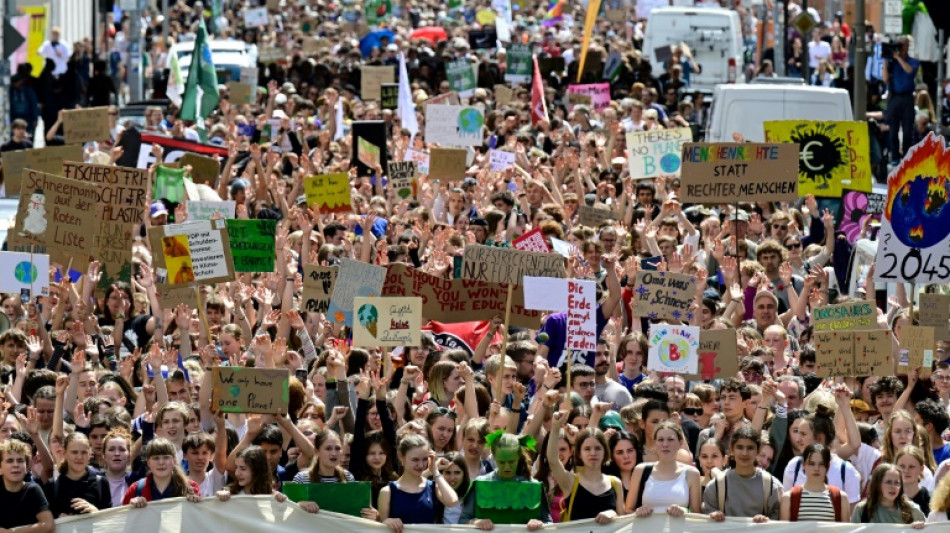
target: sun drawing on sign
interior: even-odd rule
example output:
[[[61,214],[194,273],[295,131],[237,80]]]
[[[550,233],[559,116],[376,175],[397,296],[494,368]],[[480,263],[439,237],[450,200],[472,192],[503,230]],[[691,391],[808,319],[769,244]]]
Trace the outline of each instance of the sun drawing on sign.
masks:
[[[808,123],[796,127],[791,133],[791,142],[797,143],[800,148],[799,176],[816,183],[819,189],[830,188],[829,182],[834,171],[849,161],[848,148],[842,138],[837,135],[833,124],[815,123]]]

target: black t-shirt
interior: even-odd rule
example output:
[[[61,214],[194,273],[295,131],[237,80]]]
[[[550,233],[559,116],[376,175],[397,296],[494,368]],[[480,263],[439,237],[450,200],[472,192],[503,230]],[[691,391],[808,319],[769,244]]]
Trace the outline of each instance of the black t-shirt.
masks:
[[[123,344],[125,348],[129,353],[133,352],[136,347],[144,349],[151,337],[148,333],[147,328],[147,323],[153,317],[148,314],[143,314],[135,317],[130,320],[126,319],[124,323],[123,332]],[[100,326],[114,326],[116,321],[108,319],[105,315],[99,317],[98,321]]]
[[[17,142],[11,139],[11,140],[1,146],[0,147],[0,152],[13,151],[20,150],[29,149],[33,147],[32,142],[28,140]]]
[[[0,524],[0,528],[6,528],[10,529],[22,526],[37,524],[37,514],[49,510],[49,504],[41,488],[37,484],[27,481],[19,492],[8,492],[3,483],[0,483]]]
[[[71,501],[75,498],[81,498],[100,510],[111,508],[111,491],[108,480],[103,476],[98,475],[88,470],[86,475],[78,480],[71,479],[64,475],[60,475],[55,482],[46,484],[45,491],[52,512],[55,518],[65,515],[79,514],[72,507]]]

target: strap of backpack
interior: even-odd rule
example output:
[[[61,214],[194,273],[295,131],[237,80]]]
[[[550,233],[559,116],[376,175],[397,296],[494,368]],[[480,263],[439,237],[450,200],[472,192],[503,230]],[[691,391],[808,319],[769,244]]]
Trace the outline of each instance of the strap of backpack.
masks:
[[[574,482],[569,497],[569,501],[566,518],[561,519],[565,522],[571,521],[572,510],[579,483],[579,475],[575,473],[574,476]]]
[[[841,516],[841,494],[840,489],[834,486],[829,485],[828,487],[831,498],[831,501],[834,508],[834,514],[836,522],[843,522],[845,518]]]
[[[792,488],[790,492],[790,521],[795,523],[798,519],[799,512],[802,496],[802,485],[797,485]]]
[[[136,483],[135,496],[138,497],[143,495],[146,485],[147,477],[139,479]]]
[[[792,480],[792,484],[795,485],[797,482],[797,478],[801,470],[803,459],[796,457],[795,460],[795,464],[794,475]]]
[[[650,476],[651,476],[654,464],[652,463],[644,465],[644,466],[639,483],[639,489],[636,504],[634,511],[642,506],[643,495],[645,488],[646,483]]]
[[[765,471],[761,470],[762,474],[763,490],[763,495],[765,496],[763,506],[763,516],[769,516],[768,508],[770,499],[772,495],[773,488],[772,483],[772,476]]]

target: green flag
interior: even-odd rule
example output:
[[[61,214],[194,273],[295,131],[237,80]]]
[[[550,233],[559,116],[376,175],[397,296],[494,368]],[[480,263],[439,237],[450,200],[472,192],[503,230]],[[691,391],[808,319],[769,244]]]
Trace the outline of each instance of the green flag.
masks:
[[[205,25],[203,18],[199,18],[199,23],[181,107],[180,116],[183,120],[195,122],[202,141],[207,141],[204,120],[218,105],[219,100],[217,75],[213,63]]]

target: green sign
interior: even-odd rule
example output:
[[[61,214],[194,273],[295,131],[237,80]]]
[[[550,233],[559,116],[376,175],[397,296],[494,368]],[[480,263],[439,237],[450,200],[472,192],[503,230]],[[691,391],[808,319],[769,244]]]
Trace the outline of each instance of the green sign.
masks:
[[[316,502],[322,510],[360,517],[362,508],[371,507],[371,482],[347,482],[345,483],[311,483],[307,484],[293,483],[282,483],[281,491],[292,501],[298,503],[302,501],[309,501]]]
[[[530,83],[533,69],[533,57],[530,45],[516,44],[512,44],[507,51],[507,66],[504,78],[506,82],[525,84]]]
[[[458,93],[461,98],[468,98],[472,96],[477,85],[476,80],[474,66],[468,60],[459,60],[446,63],[446,76],[452,90]]]
[[[275,250],[276,220],[258,220],[228,219],[226,221],[234,264],[236,272],[274,272]]]
[[[391,15],[392,11],[392,5],[391,0],[366,0],[364,11],[366,23],[369,25],[376,25]]]

